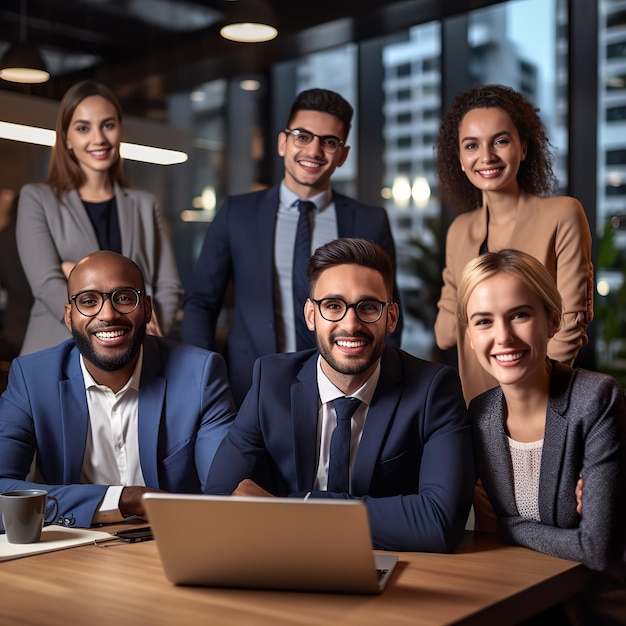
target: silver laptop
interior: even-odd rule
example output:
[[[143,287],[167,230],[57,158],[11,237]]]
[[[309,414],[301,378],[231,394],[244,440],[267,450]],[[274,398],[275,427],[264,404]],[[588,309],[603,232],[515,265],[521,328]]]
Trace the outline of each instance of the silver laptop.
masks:
[[[362,502],[353,500],[299,500],[287,498],[251,498],[155,493],[146,493],[143,498],[166,578],[176,585],[190,585],[358,593],[379,593],[385,586],[398,559],[397,555],[373,553],[366,507]]]

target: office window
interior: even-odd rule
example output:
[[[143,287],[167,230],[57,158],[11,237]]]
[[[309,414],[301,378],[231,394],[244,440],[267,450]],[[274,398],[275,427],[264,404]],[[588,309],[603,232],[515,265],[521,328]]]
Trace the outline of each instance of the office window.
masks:
[[[399,65],[396,69],[396,76],[400,78],[401,77],[406,77],[411,75],[411,63],[406,63]]]
[[[622,122],[626,120],[626,104],[619,106],[611,106],[606,108],[605,118],[607,122]]]
[[[478,56],[481,65],[474,65],[476,82],[505,84],[521,92],[537,106],[548,136],[560,159],[554,171],[562,188],[567,188],[567,169],[558,165],[566,162],[568,149],[567,106],[567,73],[558,69],[567,67],[567,0],[517,0],[470,13],[470,24],[469,41],[471,49],[470,57]]]
[[[606,165],[626,165],[626,148],[620,148],[622,149],[608,150],[606,153]]]
[[[623,232],[623,218],[626,197],[626,11],[624,3],[610,2],[606,0],[598,0],[599,15],[598,24],[599,65],[598,72],[598,149],[597,224],[598,263],[596,267],[595,322],[597,333],[596,352],[599,370],[610,372],[626,386],[626,371],[622,364],[626,358],[626,345],[624,329],[626,325],[626,302],[624,296],[624,288],[626,260],[626,243]]]

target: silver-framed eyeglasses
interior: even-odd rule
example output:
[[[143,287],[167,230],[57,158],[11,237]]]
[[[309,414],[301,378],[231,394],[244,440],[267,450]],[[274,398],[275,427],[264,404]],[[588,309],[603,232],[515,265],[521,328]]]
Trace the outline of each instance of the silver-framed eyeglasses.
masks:
[[[346,142],[333,135],[327,135],[321,136],[304,129],[291,129],[287,128],[283,132],[292,137],[295,145],[298,147],[304,147],[308,145],[317,137],[320,141],[321,146],[323,151],[329,153],[336,153],[339,148],[345,145]]]
[[[112,306],[118,313],[126,315],[132,313],[138,306],[142,292],[132,287],[123,287],[107,293],[94,290],[85,290],[72,295],[69,301],[73,301],[79,313],[87,317],[93,317],[99,314],[103,307],[106,299],[110,299]]]
[[[354,308],[356,314],[359,320],[369,324],[378,322],[381,318],[385,306],[393,304],[390,302],[385,302],[374,299],[364,299],[357,302],[349,304],[341,298],[324,298],[319,300],[311,299],[318,307],[320,314],[326,321],[335,322],[341,321],[346,315],[350,308]]]

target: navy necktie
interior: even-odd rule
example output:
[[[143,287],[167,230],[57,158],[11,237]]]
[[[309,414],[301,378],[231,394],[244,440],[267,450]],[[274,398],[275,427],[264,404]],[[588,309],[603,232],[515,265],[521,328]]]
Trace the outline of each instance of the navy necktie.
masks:
[[[331,438],[327,491],[339,493],[349,493],[349,488],[350,449],[351,431],[351,420],[354,413],[361,403],[358,398],[350,397],[341,397],[332,401],[337,417],[337,423]]]
[[[298,207],[300,214],[297,226],[294,248],[292,275],[292,284],[295,328],[296,332],[296,350],[302,350],[308,348],[315,347],[314,335],[307,328],[303,312],[304,304],[309,295],[308,281],[306,271],[311,252],[311,229],[310,214],[315,208],[314,202],[299,200]]]

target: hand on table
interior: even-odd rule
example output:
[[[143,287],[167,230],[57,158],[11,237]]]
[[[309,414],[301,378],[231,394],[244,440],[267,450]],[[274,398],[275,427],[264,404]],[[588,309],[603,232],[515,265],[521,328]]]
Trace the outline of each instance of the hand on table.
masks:
[[[244,479],[238,485],[231,495],[234,496],[257,497],[273,497],[273,495],[262,488],[250,479]]]
[[[119,509],[122,514],[127,517],[132,516],[137,516],[147,520],[142,499],[142,494],[149,492],[157,492],[162,491],[154,488],[135,486],[129,486],[123,488],[119,503]]]

